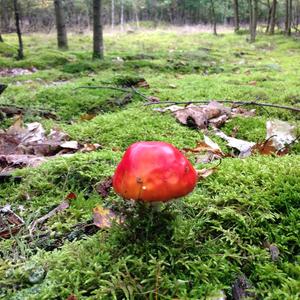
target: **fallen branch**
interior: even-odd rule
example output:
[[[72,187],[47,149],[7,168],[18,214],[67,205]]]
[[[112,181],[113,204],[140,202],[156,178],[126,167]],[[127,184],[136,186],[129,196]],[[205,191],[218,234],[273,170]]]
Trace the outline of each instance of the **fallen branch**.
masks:
[[[284,109],[296,112],[300,112],[300,108],[287,106],[275,104],[267,103],[262,103],[251,101],[242,101],[222,100],[215,100],[216,102],[223,103],[229,103],[237,105],[252,105],[264,107],[272,107],[277,108]],[[169,101],[153,102],[145,103],[146,106],[151,105],[158,105],[163,104],[161,105],[166,105],[173,104],[171,105],[188,104],[206,104],[212,102],[209,100],[196,100],[194,101],[181,101],[183,102],[175,101]]]
[[[132,93],[136,94],[142,98],[148,101],[151,101],[151,99],[142,93],[138,91],[135,87],[132,86],[129,88],[128,89],[115,87],[111,86],[80,86],[82,87],[75,88],[75,90],[80,89],[107,89],[114,90],[126,93],[134,92]]]
[[[126,93],[131,91],[131,89],[126,89],[110,86],[83,86],[75,88],[75,90],[80,89],[106,89],[115,90],[117,91],[126,92]]]

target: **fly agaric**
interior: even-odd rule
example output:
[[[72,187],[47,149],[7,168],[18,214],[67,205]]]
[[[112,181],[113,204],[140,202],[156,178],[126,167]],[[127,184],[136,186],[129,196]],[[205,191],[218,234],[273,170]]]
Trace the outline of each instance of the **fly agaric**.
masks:
[[[189,193],[195,188],[197,181],[197,175],[196,171],[192,165],[180,151],[172,145],[164,142],[137,142],[129,147],[126,151],[113,176],[113,187],[116,192],[125,199],[130,199],[145,202],[166,202],[173,199],[181,197]]]

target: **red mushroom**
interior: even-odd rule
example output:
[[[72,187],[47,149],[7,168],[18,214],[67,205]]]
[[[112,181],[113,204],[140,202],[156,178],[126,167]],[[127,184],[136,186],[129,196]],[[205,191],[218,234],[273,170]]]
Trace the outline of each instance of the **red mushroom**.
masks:
[[[164,202],[187,195],[195,188],[197,181],[197,174],[193,166],[181,152],[171,144],[160,142],[137,142],[128,148],[117,168],[113,177],[113,187],[116,192],[125,199],[131,199],[146,202]]]

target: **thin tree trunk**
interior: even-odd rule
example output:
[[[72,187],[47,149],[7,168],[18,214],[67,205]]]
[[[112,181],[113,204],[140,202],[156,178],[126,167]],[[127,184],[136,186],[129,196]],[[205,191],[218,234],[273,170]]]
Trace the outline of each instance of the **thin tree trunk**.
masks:
[[[258,0],[250,0],[251,5],[250,6],[250,16],[251,14],[250,21],[251,19],[250,28],[250,41],[251,43],[255,42],[256,38],[257,25],[257,21],[258,5]]]
[[[277,0],[273,0],[272,8],[271,17],[270,24],[270,28],[269,32],[272,36],[273,35],[275,31],[276,19],[277,4]]]
[[[212,0],[210,0],[211,8],[211,20],[213,27],[213,34],[216,35],[217,35],[217,28],[216,17],[215,10],[214,1]]]
[[[113,0],[111,0],[111,28],[114,29],[115,21],[115,1]]]
[[[272,6],[270,4],[270,0],[267,1],[268,11],[268,17],[267,22],[266,33],[269,33],[270,29],[271,18],[272,14]]]
[[[55,15],[56,19],[57,37],[58,48],[63,49],[68,49],[67,34],[65,21],[64,10],[61,0],[54,0]]]
[[[286,0],[285,5],[286,14],[285,19],[285,34],[289,36],[291,35],[291,31],[292,17],[292,0]]]
[[[234,27],[235,27],[234,31],[237,32],[239,31],[240,27],[239,10],[239,4],[238,0],[233,0],[234,16]]]
[[[23,46],[22,35],[20,25],[20,19],[19,14],[18,1],[16,0],[13,1],[14,6],[15,18],[16,29],[18,37],[18,41],[19,45],[17,59],[23,59],[24,57],[23,50]]]
[[[121,27],[121,31],[124,31],[124,0],[121,0],[121,12],[120,21]]]
[[[103,37],[102,16],[102,0],[93,0],[93,58],[96,59],[103,59],[104,57]]]

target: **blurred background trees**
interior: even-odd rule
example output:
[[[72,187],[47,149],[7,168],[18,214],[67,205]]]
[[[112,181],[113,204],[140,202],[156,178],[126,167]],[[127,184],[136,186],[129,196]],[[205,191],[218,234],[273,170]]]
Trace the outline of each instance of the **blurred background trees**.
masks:
[[[272,35],[277,28],[289,34],[293,30],[298,30],[300,21],[300,0],[226,0],[223,1],[219,0],[102,0],[102,21],[104,25],[114,28],[118,26],[120,29],[124,29],[126,24],[133,29],[140,26],[143,22],[143,26],[156,26],[160,24],[184,25],[207,24],[233,25],[236,31],[242,26],[248,25],[253,14],[252,6],[257,2],[257,21],[259,25],[264,24],[266,31]],[[43,31],[47,32],[55,28],[56,20],[54,10],[54,0],[18,0],[20,7],[20,20],[23,31],[31,32],[38,31]],[[81,32],[92,28],[93,20],[93,0],[60,0],[64,8],[64,17],[67,27],[74,31]],[[1,28],[0,32],[5,33],[15,31],[15,26],[13,4],[13,0],[0,0],[0,6]]]

